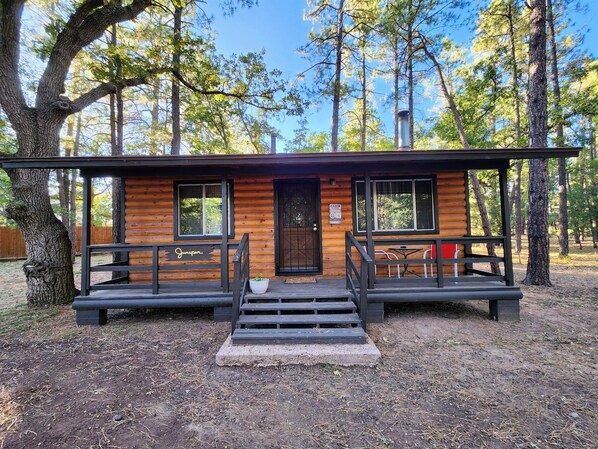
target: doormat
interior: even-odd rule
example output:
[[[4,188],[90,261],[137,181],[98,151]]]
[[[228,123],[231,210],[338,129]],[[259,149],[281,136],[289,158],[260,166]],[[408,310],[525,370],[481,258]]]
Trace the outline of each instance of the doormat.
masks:
[[[315,277],[295,277],[291,278],[287,278],[285,281],[286,284],[313,284],[317,283],[317,281]]]

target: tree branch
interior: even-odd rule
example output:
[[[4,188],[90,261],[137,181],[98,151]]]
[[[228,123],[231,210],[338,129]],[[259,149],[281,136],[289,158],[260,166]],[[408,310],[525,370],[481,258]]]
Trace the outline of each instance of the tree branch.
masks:
[[[249,98],[265,98],[274,93],[275,90],[264,91],[264,92],[257,94],[243,94],[239,93],[229,92],[219,89],[210,89],[206,90],[197,87],[185,79],[180,72],[180,71],[173,69],[172,73],[182,84],[193,92],[205,95],[221,95],[238,99],[249,104],[252,104],[246,101]]]
[[[103,83],[99,85],[72,101],[61,95],[60,100],[65,104],[58,104],[58,102],[54,102],[54,106],[59,108],[71,114],[79,112],[90,105],[109,94],[116,93],[118,88],[131,87],[146,84],[152,76],[162,73],[169,72],[170,68],[158,68],[148,70],[146,74],[134,78],[130,78],[117,81]]]
[[[22,113],[27,105],[20,86],[18,71],[21,18],[25,0],[2,0],[0,8],[0,104],[6,113],[10,121],[17,126],[22,122]]]
[[[64,91],[64,84],[68,71],[73,60],[82,48],[99,38],[113,24],[133,19],[151,5],[152,0],[134,0],[129,5],[123,6],[113,3],[107,3],[102,0],[85,0],[77,9],[58,36],[52,50],[45,70],[41,78],[37,92],[36,106],[40,108],[50,106]]]

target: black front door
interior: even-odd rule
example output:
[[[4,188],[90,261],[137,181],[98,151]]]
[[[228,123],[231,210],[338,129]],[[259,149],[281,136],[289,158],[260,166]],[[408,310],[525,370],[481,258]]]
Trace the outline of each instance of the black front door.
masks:
[[[276,203],[275,225],[276,231],[276,275],[303,274],[317,274],[322,272],[321,258],[320,207],[319,180],[285,181],[275,181]]]

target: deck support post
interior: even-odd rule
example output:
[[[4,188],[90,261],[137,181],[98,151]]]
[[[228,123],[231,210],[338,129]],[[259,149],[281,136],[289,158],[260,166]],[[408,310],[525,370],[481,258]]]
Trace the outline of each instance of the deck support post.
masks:
[[[375,303],[369,303],[367,310],[367,323],[384,323],[384,302],[377,302]]]
[[[219,307],[214,307],[213,310],[213,316],[214,322],[232,322],[232,306],[221,306]]]
[[[489,319],[497,321],[520,321],[520,308],[519,299],[513,300],[489,300]]]
[[[107,322],[107,309],[94,309],[92,310],[76,310],[76,325],[105,325]]]
[[[366,228],[367,252],[371,259],[375,261],[375,250],[373,238],[372,221],[370,217],[373,217],[372,190],[371,178],[368,172],[366,173],[364,181],[365,185],[365,206]],[[375,282],[375,270],[376,266],[373,262],[369,267],[369,276],[368,274],[369,283],[368,288],[374,288]]]

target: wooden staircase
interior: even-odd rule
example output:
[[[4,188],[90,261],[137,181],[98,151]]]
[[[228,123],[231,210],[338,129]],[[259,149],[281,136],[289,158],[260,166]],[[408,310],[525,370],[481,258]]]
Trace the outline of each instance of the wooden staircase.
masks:
[[[305,293],[288,293],[284,295],[272,293],[261,295],[246,293],[244,302],[240,307],[240,315],[232,335],[232,341],[234,345],[251,344],[362,344],[366,343],[366,335],[362,327],[362,322],[357,312],[357,307],[349,295]]]

